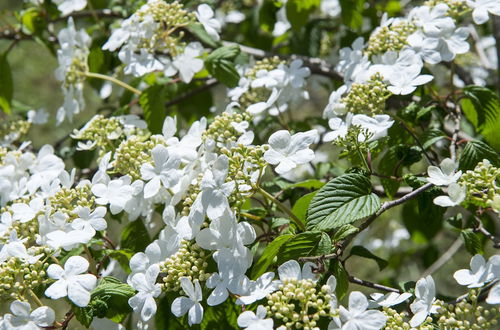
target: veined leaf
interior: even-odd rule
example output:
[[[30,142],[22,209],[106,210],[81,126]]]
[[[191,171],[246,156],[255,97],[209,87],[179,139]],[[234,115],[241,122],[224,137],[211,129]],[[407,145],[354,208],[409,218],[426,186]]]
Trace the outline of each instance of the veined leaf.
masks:
[[[317,193],[319,191],[315,191],[310,193],[303,196],[297,200],[292,209],[292,213],[296,215],[298,219],[305,223],[308,207],[311,201]]]
[[[164,86],[160,85],[154,85],[149,87],[141,93],[139,98],[139,102],[144,112],[144,117],[150,131],[155,134],[161,133],[162,128],[164,120],[166,116],[165,107],[165,91]]]
[[[278,256],[278,263],[282,263],[289,260],[307,256],[327,254],[331,252],[331,241],[329,237],[326,233],[317,231],[307,232],[301,233],[286,241],[281,247]]]
[[[497,167],[500,166],[500,157],[498,153],[485,143],[480,141],[469,141],[463,150],[460,156],[459,163],[459,168],[462,170],[471,170],[480,162],[484,159],[488,159],[492,164]]]
[[[261,256],[257,262],[252,268],[252,273],[251,278],[255,279],[266,272],[269,267],[273,262],[274,259],[277,255],[282,245],[292,238],[295,235],[289,234],[283,235],[278,237],[268,244],[264,250]]]

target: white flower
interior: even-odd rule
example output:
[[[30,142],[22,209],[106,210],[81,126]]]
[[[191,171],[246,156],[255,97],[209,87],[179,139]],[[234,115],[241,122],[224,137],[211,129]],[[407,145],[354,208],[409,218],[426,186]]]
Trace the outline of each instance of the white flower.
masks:
[[[427,181],[437,186],[447,186],[457,181],[460,177],[462,173],[461,171],[455,172],[456,168],[457,168],[457,164],[449,158],[444,158],[440,164],[440,167],[434,166],[429,166],[427,172],[429,176],[427,179]]]
[[[319,276],[311,271],[317,266],[311,262],[306,262],[301,269],[299,263],[294,260],[289,260],[278,267],[278,271],[279,277],[281,282],[292,279],[301,280],[311,280],[315,282],[318,280]]]
[[[0,252],[0,262],[4,262],[8,259],[12,257],[17,258],[32,264],[39,260],[43,256],[42,254],[35,256],[29,253],[24,243],[27,239],[18,239],[17,232],[16,230],[12,230],[9,238],[5,244],[1,247]]]
[[[353,329],[374,330],[382,329],[386,323],[387,317],[381,311],[375,310],[368,310],[369,303],[365,295],[358,291],[352,291],[349,296],[349,305],[347,309],[342,306],[339,306],[340,317],[334,317],[329,325],[329,329],[342,329],[349,330]]]
[[[500,277],[500,255],[494,255],[486,262],[483,256],[476,254],[471,258],[470,265],[470,270],[466,269],[462,269],[455,272],[453,276],[457,282],[461,285],[467,286],[469,288],[476,288],[481,287],[485,284]]]
[[[281,8],[276,12],[276,22],[275,24],[272,32],[273,36],[278,37],[282,35],[288,30],[291,28],[291,24],[287,18],[286,11],[286,4],[287,0],[281,0],[282,4],[283,4]]]
[[[380,306],[385,307],[389,307],[400,304],[410,298],[412,294],[406,292],[401,294],[395,292],[391,292],[387,294],[373,293],[369,296],[373,299],[370,302],[370,308],[376,308]]]
[[[4,314],[4,322],[2,329],[36,330],[40,329],[42,327],[48,327],[52,326],[55,320],[55,314],[52,308],[45,306],[40,307],[31,312],[31,307],[29,303],[16,300],[11,303],[10,308],[11,314]]]
[[[370,117],[362,114],[353,115],[351,124],[360,126],[365,129],[367,129],[369,133],[373,134],[368,141],[372,141],[383,137],[387,135],[387,130],[392,126],[394,122],[389,115],[375,115],[374,117]],[[363,140],[365,136],[359,135],[358,140]]]
[[[188,312],[188,322],[190,326],[194,324],[201,324],[203,317],[203,308],[200,303],[202,300],[202,292],[198,279],[194,280],[194,286],[190,279],[186,277],[180,277],[180,283],[182,288],[187,297],[177,297],[173,302],[171,308],[172,313],[177,317],[183,316]]]
[[[238,316],[237,322],[239,326],[248,330],[273,330],[274,323],[272,318],[266,318],[267,312],[265,306],[259,305],[255,313],[251,311],[246,311],[242,313]]]
[[[172,76],[179,72],[179,75],[183,82],[188,83],[191,81],[195,74],[203,69],[203,60],[198,57],[202,54],[204,50],[202,45],[198,42],[191,42],[185,47],[184,52],[176,56],[172,62],[168,61],[165,66],[165,72],[164,72],[166,76]]]
[[[323,117],[327,118],[331,118],[338,115],[342,115],[345,114],[346,110],[346,105],[340,101],[343,96],[343,94],[345,94],[347,90],[347,86],[343,85],[335,91],[333,91],[330,95],[329,99],[329,103],[327,105],[324,110]]]
[[[73,12],[82,10],[83,9],[87,6],[87,0],[55,0],[53,1],[58,7],[59,11],[61,11],[62,15],[67,15]]]
[[[122,48],[118,54],[119,59],[127,66],[123,69],[125,74],[131,74],[136,77],[140,77],[150,72],[159,71],[164,69],[164,65],[158,59],[154,54],[149,53],[146,49],[142,48],[140,50],[136,50],[128,45],[127,45]]]
[[[267,272],[259,277],[256,281],[251,281],[248,288],[247,293],[242,295],[237,299],[236,303],[242,305],[249,305],[255,302],[264,298],[269,294],[277,290],[279,285],[278,281],[273,281],[275,274],[272,272]]]
[[[111,180],[106,184],[102,183],[94,184],[92,187],[92,193],[97,196],[96,203],[102,205],[110,204],[110,209],[112,214],[116,214],[122,211],[125,206],[132,196],[134,189],[130,184],[130,178],[125,176],[119,179]]]
[[[466,196],[466,187],[462,186],[457,183],[453,182],[448,187],[448,195],[439,196],[434,198],[433,202],[437,205],[443,207],[450,207],[458,205],[464,201]]]
[[[195,14],[200,23],[202,24],[208,35],[212,37],[215,41],[219,41],[220,39],[219,33],[221,29],[221,25],[219,21],[214,18],[214,12],[210,6],[206,4],[199,5]]]
[[[441,55],[438,49],[440,42],[439,38],[431,38],[427,37],[420,31],[416,31],[407,38],[408,45],[425,61],[430,64],[436,64],[441,62]]]
[[[490,290],[488,296],[485,301],[489,304],[500,304],[500,282],[497,282]]]
[[[160,268],[156,263],[147,268],[146,273],[137,273],[131,277],[130,282],[131,286],[139,292],[136,295],[130,298],[128,302],[135,312],[140,311],[141,319],[146,322],[156,313],[157,308],[156,303],[154,298],[158,297],[161,293],[161,288],[160,284],[157,284],[157,278],[160,272]]]
[[[321,12],[333,18],[338,16],[341,12],[341,7],[339,1],[340,0],[321,0],[321,4],[320,6]]]
[[[413,92],[418,86],[423,85],[427,83],[433,79],[433,75],[420,75],[420,67],[415,65],[416,66],[411,66],[401,72],[396,72],[388,78],[389,82],[388,90],[394,94],[399,95],[407,95]]]
[[[292,88],[301,88],[307,83],[305,78],[309,77],[311,73],[309,68],[303,66],[303,60],[297,59],[291,62],[289,66],[284,64],[280,64],[278,68],[284,71],[285,73],[286,82],[289,83]]]
[[[352,113],[348,113],[344,122],[341,118],[336,117],[330,118],[328,122],[329,126],[332,131],[326,133],[323,137],[323,142],[330,142],[346,136],[348,132],[349,127],[351,126],[352,118],[353,117]]]
[[[31,194],[35,192],[38,188],[49,183],[58,178],[60,174],[64,171],[65,164],[62,160],[54,154],[54,150],[52,146],[48,145],[44,145],[39,151],[35,162],[33,162],[29,169],[32,174],[27,183],[28,190]]]
[[[500,2],[497,0],[467,0],[467,5],[473,9],[472,15],[473,19],[476,24],[482,24],[488,21],[489,17],[488,13],[495,15],[500,16]]]
[[[279,97],[280,97],[282,90],[276,89],[278,88],[273,88],[268,100],[261,102],[256,103],[251,105],[247,107],[246,111],[251,114],[253,115],[257,115],[268,109],[272,109]]]
[[[278,165],[275,169],[278,174],[283,174],[293,169],[300,164],[306,164],[314,159],[314,151],[309,148],[310,144],[314,143],[318,137],[318,133],[316,130],[312,130],[305,132],[300,132],[291,136],[287,130],[281,130],[272,134],[269,139],[270,149],[265,152],[264,158],[269,164]]]
[[[28,222],[35,218],[35,217],[39,212],[43,211],[44,206],[44,202],[42,198],[34,198],[28,204],[24,203],[14,203],[11,207],[13,212],[12,216],[13,220],[18,220],[22,223]]]
[[[470,45],[467,41],[469,34],[469,29],[464,27],[454,30],[450,31],[443,36],[440,40],[438,48],[440,54],[443,61],[452,61],[457,54],[462,54],[466,53],[469,49]]]
[[[437,312],[438,307],[434,305],[436,292],[435,288],[435,284],[433,279],[430,275],[417,281],[415,288],[415,294],[416,298],[410,306],[411,311],[414,314],[410,321],[410,325],[413,327],[416,327],[423,323],[429,314],[432,314]]]
[[[141,166],[141,172],[142,178],[146,181],[148,181],[144,187],[144,198],[151,198],[157,195],[162,185],[165,188],[171,188],[177,184],[181,177],[181,172],[179,168],[181,161],[180,157],[174,153],[170,153],[164,145],[156,145],[151,152],[153,160],[154,166],[149,163],[146,163]]]
[[[85,258],[78,256],[71,256],[64,265],[64,269],[60,266],[56,264],[51,264],[47,270],[47,275],[52,279],[58,280],[47,288],[45,292],[46,296],[52,299],[58,299],[67,296],[76,306],[83,307],[87,306],[90,301],[90,293],[96,286],[96,277],[92,274],[86,274],[90,263]]]
[[[410,13],[408,18],[413,19],[416,26],[421,28],[426,35],[430,37],[442,37],[446,33],[450,31],[455,29],[455,24],[452,18],[447,15],[449,8],[445,3],[440,3],[433,7],[427,6],[421,6],[414,8]]]
[[[28,122],[30,122],[34,124],[39,125],[47,123],[49,117],[49,113],[43,108],[42,108],[38,110],[29,110],[27,114],[27,118]]]
[[[95,234],[95,231],[99,231],[107,229],[107,224],[104,218],[106,214],[106,207],[97,207],[93,212],[87,207],[82,207],[77,210],[78,219],[77,218],[71,222],[71,227],[77,230],[81,230]]]

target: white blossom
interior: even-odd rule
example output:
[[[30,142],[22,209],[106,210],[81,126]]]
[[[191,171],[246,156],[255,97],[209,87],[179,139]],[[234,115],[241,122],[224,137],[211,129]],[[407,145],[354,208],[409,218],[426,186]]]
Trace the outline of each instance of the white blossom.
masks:
[[[462,173],[461,171],[456,172],[457,164],[449,158],[444,158],[441,163],[439,167],[433,165],[429,166],[427,172],[429,176],[427,179],[427,181],[435,185],[440,186],[447,186],[457,181],[460,177]]]
[[[73,12],[82,10],[83,9],[87,6],[87,0],[54,0],[54,3],[59,7],[57,8],[61,11],[62,15],[67,15]]]
[[[248,330],[273,330],[274,323],[272,318],[266,318],[267,314],[266,308],[259,304],[255,313],[251,311],[246,311],[242,313],[238,316],[237,322],[239,326]]]
[[[455,206],[461,204],[465,200],[466,196],[466,187],[454,182],[449,185],[447,189],[448,195],[444,195],[434,198],[433,203],[439,206],[444,207],[450,207]]]
[[[178,72],[180,77],[184,83],[188,83],[192,80],[195,74],[203,69],[203,60],[199,58],[204,51],[203,46],[198,42],[192,42],[187,45],[182,53],[178,55],[171,61],[167,61],[164,72],[166,76],[173,76]]]
[[[157,278],[160,272],[160,268],[157,264],[153,264],[146,269],[145,273],[137,273],[131,277],[130,285],[139,292],[127,301],[134,311],[139,312],[142,320],[146,322],[156,313],[157,308],[155,300],[161,293],[161,286],[157,283]]]
[[[387,321],[387,317],[381,311],[368,309],[369,303],[365,295],[358,291],[352,291],[349,296],[349,302],[348,309],[342,306],[339,306],[339,317],[334,317],[329,325],[329,329],[343,329],[347,330],[354,329],[375,330],[382,329]]]
[[[414,301],[410,306],[411,311],[414,314],[410,321],[410,325],[413,327],[417,327],[424,322],[429,314],[433,314],[437,312],[438,306],[434,305],[436,300],[435,295],[436,294],[435,285],[433,278],[430,275],[417,281],[415,288],[415,295],[416,299]]]
[[[190,326],[194,324],[201,324],[203,317],[203,308],[200,303],[202,300],[202,292],[201,287],[197,279],[194,280],[194,286],[189,278],[185,277],[180,277],[180,283],[182,288],[187,297],[182,296],[175,299],[172,304],[171,309],[172,313],[177,317],[183,316],[188,312],[188,322]]]
[[[141,174],[143,179],[147,182],[144,187],[144,198],[151,198],[157,195],[162,186],[167,189],[171,188],[177,184],[181,178],[181,172],[179,168],[181,161],[180,157],[176,154],[168,151],[166,147],[162,145],[156,145],[151,152],[154,166],[149,163],[144,163],[141,167]]]
[[[462,269],[455,272],[453,276],[457,282],[461,285],[467,286],[469,288],[475,288],[482,287],[484,284],[496,279],[500,278],[500,255],[494,255],[486,262],[483,256],[476,254],[471,258],[470,265],[470,270],[466,269]]]
[[[43,327],[48,327],[52,326],[55,320],[55,313],[53,309],[47,306],[39,307],[32,311],[29,303],[17,300],[14,300],[10,305],[10,310],[12,314],[4,314],[3,323],[0,317],[0,329],[37,330]]]
[[[473,9],[472,15],[473,19],[476,24],[482,24],[488,21],[489,17],[489,14],[500,16],[500,3],[496,0],[467,0],[466,2],[469,7]]]
[[[214,18],[214,12],[210,6],[206,4],[199,5],[195,14],[198,20],[203,26],[208,35],[212,37],[215,41],[219,41],[220,39],[219,33],[221,29],[221,25],[219,21]]]

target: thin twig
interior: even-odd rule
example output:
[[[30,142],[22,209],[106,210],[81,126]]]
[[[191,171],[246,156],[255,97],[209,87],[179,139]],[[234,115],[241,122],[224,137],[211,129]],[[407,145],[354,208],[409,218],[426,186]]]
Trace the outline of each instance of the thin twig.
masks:
[[[349,276],[349,282],[357,284],[363,286],[375,289],[384,291],[389,292],[401,293],[401,291],[395,288],[390,287],[375,283],[360,279],[353,276]]]
[[[458,251],[463,244],[463,240],[459,236],[452,244],[445,253],[440,256],[437,260],[422,273],[421,277],[425,277],[434,273],[435,272],[448,262]]]

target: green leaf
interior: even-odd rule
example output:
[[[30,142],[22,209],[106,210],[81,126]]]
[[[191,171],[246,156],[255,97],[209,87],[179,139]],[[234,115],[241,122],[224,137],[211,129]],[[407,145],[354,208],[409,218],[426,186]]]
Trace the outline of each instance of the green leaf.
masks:
[[[374,260],[377,264],[379,268],[380,272],[381,271],[388,265],[387,261],[375,255],[370,251],[364,247],[359,245],[357,245],[352,248],[350,252],[350,255],[354,255]]]
[[[309,14],[311,13],[319,7],[321,0],[289,0],[286,4],[286,15],[294,31],[299,31],[308,22]]]
[[[477,86],[468,86],[463,89],[463,91],[465,98],[462,99],[461,104],[463,112],[467,118],[481,135],[483,135],[490,145],[498,151],[500,148],[500,130],[498,129],[500,126],[500,101],[495,92],[485,87]]]
[[[91,299],[88,306],[81,308],[74,306],[72,307],[76,317],[84,326],[89,327],[94,317],[104,318],[105,317],[117,323],[122,322],[129,313],[133,312],[127,301],[137,292],[133,288],[117,279],[112,277],[103,277],[97,286],[91,293]]]
[[[461,231],[461,236],[464,241],[466,249],[471,255],[479,254],[483,254],[483,250],[480,238],[479,237],[476,233],[474,233],[472,229],[465,229]]]
[[[104,255],[107,255],[112,258],[118,261],[118,262],[125,272],[130,273],[131,271],[129,265],[130,260],[134,254],[131,250],[123,249],[116,250],[108,249],[104,251]]]
[[[363,14],[362,16],[365,0],[340,0],[341,12],[341,16],[343,23],[352,29],[356,30],[362,27],[363,21]]]
[[[236,69],[233,60],[237,57],[240,52],[240,47],[236,45],[227,46],[221,47],[215,50],[206,58],[205,65],[209,73],[213,76],[219,81],[229,87],[233,87],[237,86],[240,78],[239,74]]]
[[[399,158],[396,150],[396,146],[392,146],[384,153],[379,157],[378,170],[381,174],[388,176],[400,176],[402,171],[401,166],[397,168],[396,167],[399,161]],[[389,198],[393,199],[396,193],[400,186],[400,181],[385,178],[381,178],[381,183],[383,187],[385,192]]]
[[[13,82],[11,69],[7,59],[7,54],[0,54],[0,107],[4,113],[9,114],[11,113],[11,105],[13,94]]]
[[[233,329],[237,321],[238,316],[241,312],[241,307],[237,306],[230,298],[223,303],[219,305],[215,306],[211,306],[205,310],[202,323],[200,325],[201,330],[225,329]]]
[[[240,49],[238,45],[228,45],[230,46],[225,46],[218,48],[213,51],[207,56],[206,61],[211,62],[216,61],[222,59],[230,60],[231,61],[235,59],[239,54],[240,53]]]
[[[46,27],[46,20],[42,16],[40,12],[39,8],[32,7],[23,12],[21,20],[23,25],[23,30],[29,34],[33,34],[40,35]]]
[[[332,242],[337,242],[345,238],[350,235],[355,233],[359,231],[359,228],[353,226],[349,224],[345,224],[347,225],[343,225],[336,230],[332,238]]]
[[[310,179],[304,181],[288,185],[286,185],[284,189],[297,188],[315,189],[319,189],[325,185],[325,183],[319,180],[315,179]]]
[[[261,256],[257,262],[252,268],[252,273],[251,278],[256,279],[267,271],[269,267],[273,262],[275,258],[280,250],[281,246],[291,239],[295,235],[289,234],[283,235],[278,237],[268,244],[264,250]]]
[[[435,129],[430,129],[425,131],[422,137],[422,141],[423,141],[422,145],[424,149],[427,149],[433,145],[438,141],[442,139],[446,138],[446,134],[443,132],[439,130]]]
[[[311,231],[307,232],[304,232],[297,235],[286,241],[281,247],[278,256],[278,263],[282,263],[289,260],[307,256],[327,254],[331,252],[331,242],[329,237],[326,233],[317,231]]]
[[[141,93],[139,99],[139,103],[143,109],[144,114],[144,118],[148,126],[148,129],[154,134],[158,134],[162,132],[162,128],[164,120],[166,116],[165,101],[165,91],[163,85],[154,85],[149,87]]]
[[[310,193],[303,196],[297,200],[292,209],[292,213],[296,215],[298,219],[305,223],[308,207],[311,201],[318,191],[315,191]]]
[[[195,22],[197,23],[192,23],[187,26],[187,30],[192,34],[200,41],[211,48],[216,48],[218,47],[218,43],[212,39],[212,37],[207,33],[202,24]]]
[[[147,230],[142,221],[138,220],[131,222],[124,227],[122,231],[121,237],[121,241],[120,245],[122,249],[128,249],[134,252],[140,252],[144,251],[147,246],[150,242],[150,238]]]
[[[494,166],[499,167],[500,165],[500,157],[498,153],[485,143],[480,141],[469,141],[463,150],[460,156],[459,163],[459,168],[464,171],[465,170],[470,170],[474,169],[476,165],[484,159],[488,159]]]
[[[307,228],[313,230],[330,230],[366,217],[371,215],[377,211],[380,207],[380,199],[375,194],[371,193],[372,188],[369,178],[361,174],[352,173],[343,175],[332,180],[322,187],[310,203],[307,218]]]
[[[336,295],[339,301],[343,299],[345,296],[348,290],[349,286],[349,278],[348,274],[344,268],[339,260],[335,260],[334,259],[332,269],[333,267],[333,273],[336,278],[337,282],[336,290]]]

